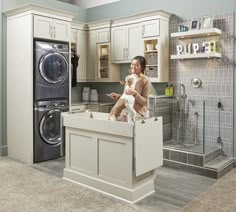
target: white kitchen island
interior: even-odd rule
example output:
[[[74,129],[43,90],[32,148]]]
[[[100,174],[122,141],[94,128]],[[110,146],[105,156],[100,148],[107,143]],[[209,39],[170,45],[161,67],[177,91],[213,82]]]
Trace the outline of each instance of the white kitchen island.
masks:
[[[140,120],[131,123],[112,121],[108,121],[108,113],[91,112],[77,113],[72,113],[68,112],[63,114],[63,123],[65,127],[66,155],[65,160],[64,179],[72,181],[121,199],[133,203],[149,195],[154,192],[154,180],[156,173],[155,169],[163,164],[163,160],[162,117],[157,117]]]

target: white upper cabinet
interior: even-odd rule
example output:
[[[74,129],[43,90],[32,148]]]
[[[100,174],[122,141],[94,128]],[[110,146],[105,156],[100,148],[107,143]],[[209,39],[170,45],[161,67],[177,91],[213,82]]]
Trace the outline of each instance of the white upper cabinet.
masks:
[[[71,43],[77,43],[77,30],[75,29],[71,29],[71,41],[70,39]]]
[[[52,26],[51,19],[46,17],[40,16],[36,16],[35,14],[34,19],[34,37],[42,38],[51,39],[53,35],[52,34],[52,29],[53,31]]]
[[[120,27],[116,27],[112,28],[111,33],[111,60],[114,61],[122,61],[126,59],[125,50],[126,52],[126,39],[127,41],[126,34],[126,27],[124,26]]]
[[[128,60],[132,60],[133,58],[134,57],[138,55],[143,55],[143,50],[142,39],[140,27],[140,24],[134,24],[127,26],[127,45],[126,56]]]
[[[70,41],[70,23],[66,21],[60,20],[55,19],[37,15],[34,15],[34,37],[41,38],[49,39],[54,40],[66,41]]]
[[[110,42],[110,28],[105,29],[97,30],[96,31],[97,41],[95,42],[100,43],[106,43]]]
[[[152,20],[143,22],[142,25],[142,36],[143,38],[150,37],[159,36],[160,34],[160,26],[159,19],[155,20]]]
[[[96,59],[96,33],[94,31],[90,31],[89,33],[88,31],[87,42],[87,61],[86,76],[88,81],[92,81],[95,80],[96,64],[97,64],[96,61],[97,57]]]
[[[143,46],[142,41],[141,28],[140,24],[132,24],[124,26],[114,27],[113,27],[111,31],[111,58],[112,62],[117,63],[125,63],[130,62],[130,61],[134,56],[139,55],[143,55]]]
[[[87,47],[86,46],[87,36],[87,32],[82,30],[76,30],[77,33],[76,34],[77,39],[76,42],[76,50],[78,55],[80,56],[78,65],[77,70],[77,82],[81,81],[85,81],[87,79],[86,72],[86,51]]]

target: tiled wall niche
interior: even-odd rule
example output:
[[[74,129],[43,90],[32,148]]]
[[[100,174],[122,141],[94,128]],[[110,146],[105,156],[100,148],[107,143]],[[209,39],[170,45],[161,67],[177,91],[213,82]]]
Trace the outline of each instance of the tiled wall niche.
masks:
[[[199,142],[203,143],[203,120],[204,110],[203,103],[205,100],[205,141],[206,145],[217,146],[217,138],[219,135],[219,110],[217,106],[218,101],[220,100],[223,106],[222,110],[220,112],[220,134],[223,144],[223,151],[229,156],[233,156],[233,80],[234,30],[234,16],[231,14],[215,15],[214,18],[214,26],[222,30],[222,35],[219,37],[214,37],[191,39],[186,39],[182,41],[174,38],[170,38],[170,54],[176,54],[176,44],[181,42],[190,43],[194,42],[199,43],[209,40],[217,40],[223,57],[220,59],[210,59],[170,60],[170,83],[174,85],[176,98],[178,100],[180,93],[180,85],[181,81],[185,85],[187,97],[186,101],[185,128],[184,133],[182,130],[182,142],[187,143],[192,143],[192,131],[194,124],[194,113],[198,111],[198,134]],[[180,20],[176,17],[171,19],[170,24],[170,33],[178,31],[178,25],[181,23],[189,23],[193,19]],[[178,120],[178,109],[177,104],[174,104],[174,118],[173,137],[175,140]],[[198,76],[202,81],[202,87],[196,89],[191,86],[191,79]]]

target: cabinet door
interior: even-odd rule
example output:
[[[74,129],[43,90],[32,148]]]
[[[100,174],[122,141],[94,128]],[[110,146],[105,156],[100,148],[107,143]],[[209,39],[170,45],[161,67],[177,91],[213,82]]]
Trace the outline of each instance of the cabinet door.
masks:
[[[77,53],[80,55],[79,62],[77,70],[77,82],[80,81],[85,81],[86,79],[86,40],[87,35],[86,31],[78,30],[77,31],[77,49]]]
[[[126,33],[126,27],[124,26],[120,27],[115,27],[111,29],[111,59],[113,62],[117,62],[122,61],[126,59],[125,57],[125,53],[127,45],[126,40],[127,42]]]
[[[163,165],[163,134],[162,117],[154,117],[156,118],[152,118],[145,120],[140,120],[135,122],[135,129],[134,127],[135,133],[134,131],[135,137],[134,145],[135,147],[134,151],[135,159],[135,172],[136,176],[139,176],[162,165]]]
[[[107,29],[103,30],[97,30],[97,43],[105,43],[110,42],[110,29]]]
[[[77,30],[75,29],[71,29],[71,37],[70,42],[73,43],[77,43]]]
[[[34,37],[40,38],[51,39],[52,39],[53,34],[53,30],[52,19],[46,17],[40,16],[35,15],[34,18]]]
[[[87,51],[87,62],[86,77],[88,81],[91,80],[93,81],[95,79],[96,67],[97,67],[96,62],[96,33],[94,32],[89,32],[88,34]]]
[[[70,41],[70,23],[65,21],[59,20],[55,20],[54,18],[53,23],[53,30],[54,28],[53,34],[53,38],[57,40],[64,41]]]
[[[160,28],[159,19],[155,20],[154,20],[143,22],[142,25],[142,36],[144,37],[148,37],[159,36],[160,34]]]
[[[126,59],[130,60],[134,57],[138,55],[143,55],[143,49],[142,38],[141,29],[141,25],[137,24],[134,24],[127,26],[127,44],[126,55]]]

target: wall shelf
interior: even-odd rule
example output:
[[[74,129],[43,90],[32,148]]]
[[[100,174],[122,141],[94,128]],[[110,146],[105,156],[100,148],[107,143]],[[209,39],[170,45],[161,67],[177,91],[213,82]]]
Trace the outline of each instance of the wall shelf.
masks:
[[[210,53],[205,53],[191,54],[175,55],[171,55],[171,59],[197,59],[212,58],[221,58],[222,56],[222,54],[217,52],[214,52]]]
[[[156,64],[152,65],[146,65],[146,67],[157,67],[158,65],[159,64]]]
[[[150,51],[145,51],[145,53],[155,53],[159,51],[156,50],[148,50]]]
[[[218,36],[222,34],[222,31],[220,29],[216,28],[205,28],[207,29],[192,30],[184,32],[181,32],[171,33],[171,38],[177,38],[181,39],[194,38],[203,37],[214,36]]]

